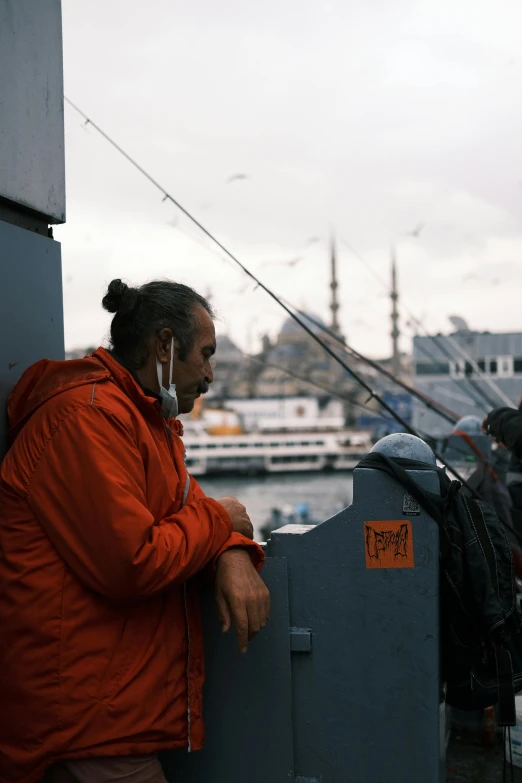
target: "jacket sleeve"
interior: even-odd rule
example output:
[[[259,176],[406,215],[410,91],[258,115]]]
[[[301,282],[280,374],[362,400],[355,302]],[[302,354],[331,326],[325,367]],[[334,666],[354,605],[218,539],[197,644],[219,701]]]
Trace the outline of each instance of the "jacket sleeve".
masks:
[[[264,563],[264,550],[258,543],[236,532],[231,532],[230,536],[214,556],[210,564],[213,573],[219,556],[228,549],[235,547],[240,547],[246,549],[251,559],[252,563],[259,573]],[[193,488],[194,497],[200,499],[206,497],[202,489],[196,481],[192,478],[191,485]]]
[[[58,552],[80,580],[93,590],[116,600],[130,600],[150,595],[172,584],[187,581],[213,559],[229,538],[232,528],[230,517],[221,505],[207,497],[194,498],[179,511],[156,521],[147,507],[144,464],[131,431],[114,415],[93,405],[76,411],[63,420],[51,436],[37,465],[29,488],[28,499],[31,508]]]
[[[486,419],[486,427],[489,433],[497,440],[502,443],[518,458],[522,458],[522,413],[515,409],[506,407],[496,409],[489,413]]]

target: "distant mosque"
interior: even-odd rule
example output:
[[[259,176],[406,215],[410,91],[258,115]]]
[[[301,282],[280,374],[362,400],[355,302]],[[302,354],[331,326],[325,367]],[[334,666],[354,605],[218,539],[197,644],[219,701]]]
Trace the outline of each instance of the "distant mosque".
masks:
[[[263,358],[268,366],[261,370],[257,379],[256,388],[258,396],[270,396],[319,395],[323,386],[325,391],[342,382],[344,371],[304,329],[292,317],[288,317],[284,322],[274,345],[264,352]],[[310,312],[300,317],[311,331],[332,347],[336,347],[336,341],[328,335],[327,328],[336,336],[341,336],[338,317],[339,307],[337,293],[338,289],[336,247],[333,237],[330,244],[331,292],[330,306],[331,318],[328,326],[318,314]]]
[[[220,401],[233,397],[271,397],[312,396],[326,399],[333,395],[343,398],[347,419],[355,418],[356,414],[353,405],[360,395],[360,390],[349,373],[340,366],[311,335],[306,332],[296,320],[289,316],[283,323],[275,342],[264,336],[262,352],[249,358],[244,355],[226,335],[218,335],[216,356],[217,362],[212,396]],[[335,242],[333,237],[330,244],[330,323],[326,324],[322,317],[309,311],[299,316],[313,334],[317,335],[333,349],[343,353],[339,338],[344,341],[339,322],[337,263]],[[366,369],[349,356],[347,363],[365,376]]]

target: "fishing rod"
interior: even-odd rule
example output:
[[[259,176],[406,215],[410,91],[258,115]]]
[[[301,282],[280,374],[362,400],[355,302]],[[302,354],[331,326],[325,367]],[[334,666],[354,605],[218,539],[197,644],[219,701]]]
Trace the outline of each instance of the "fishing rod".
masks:
[[[99,133],[135,168],[157,189],[163,194],[163,201],[170,201],[220,249],[229,258],[272,299],[316,342],[322,347],[325,352],[341,365],[346,372],[368,392],[370,399],[374,399],[398,421],[411,434],[416,434],[407,422],[397,413],[366,383],[362,377],[348,366],[307,324],[252,272],[198,220],[154,178],[99,126],[75,104],[64,95],[65,101],[90,125]]]
[[[404,306],[406,311],[417,325],[421,327],[423,332],[450,361],[454,361],[458,356],[449,352],[442,341],[446,340],[453,347],[454,351],[458,351],[463,358],[467,361],[480,378],[488,384],[504,402],[507,398],[495,382],[481,372],[475,360],[449,335],[439,338],[440,336],[430,335],[420,320],[414,316],[408,308]],[[473,390],[479,394],[482,399],[490,408],[498,407],[480,386],[475,384],[472,379],[465,375],[463,380],[467,381]]]
[[[498,385],[491,378],[481,371],[476,362],[465,349],[461,346],[450,336],[446,336],[446,340],[451,343],[460,354],[470,365],[476,373],[500,398],[503,402],[511,407],[515,407],[512,402],[502,391]],[[456,358],[450,354],[445,348],[443,344],[434,336],[429,334],[421,319],[414,315],[410,308],[403,301],[403,308],[410,318],[412,322],[421,328],[425,336],[429,337],[444,355],[452,361]],[[355,258],[378,280],[381,285],[388,293],[390,292],[389,285],[383,279],[354,247],[343,239],[342,242]],[[488,396],[483,389],[470,378],[466,376],[463,380],[468,382],[472,388],[477,392],[490,408],[498,407],[497,403]],[[427,355],[433,360],[438,361],[422,347],[418,346],[420,350]],[[481,405],[476,405],[479,409]],[[475,404],[477,401],[475,397]]]
[[[447,389],[442,386],[434,386],[434,390],[444,395],[467,405],[475,408],[484,416],[486,415],[486,411],[481,408],[477,408],[473,400],[469,397],[465,395],[455,391],[451,389]]]
[[[361,409],[373,415],[377,415],[377,411],[369,406],[354,400],[349,394],[344,394],[334,391],[328,387],[297,374],[285,367],[269,362],[264,361],[248,354],[243,353],[244,358],[261,366],[277,370],[288,376],[301,382],[323,391],[330,396],[348,403],[353,406]],[[426,440],[434,441],[437,439],[434,436],[423,432],[417,429],[417,432]]]
[[[340,401],[347,402],[352,405],[375,415],[377,411],[369,406],[354,400],[346,392],[345,394],[337,392],[326,386],[310,379],[302,376],[280,365],[264,361],[248,354],[243,354],[244,358],[263,367],[276,370],[281,372],[289,377],[299,381],[319,390]]]
[[[484,400],[488,401],[488,411],[497,407],[499,407],[497,402],[491,399],[491,397],[487,394],[485,389],[481,389],[480,385],[478,380],[468,377],[467,376],[467,380],[474,390],[481,394]],[[511,403],[511,407],[513,407],[513,403]]]
[[[485,407],[482,400],[478,400],[476,396],[469,396],[471,397],[460,399],[467,405],[476,408],[481,414],[485,416],[490,407]],[[427,357],[435,364],[440,363],[440,358],[435,356],[427,349],[425,345],[418,343],[415,348]],[[470,392],[466,389],[461,390],[474,395],[474,391]],[[449,391],[445,389],[445,393],[449,395]],[[469,378],[464,379],[469,381]]]
[[[283,366],[267,362],[247,354],[242,355],[248,360],[265,367],[277,370],[290,377],[300,381],[325,392],[331,396],[340,400],[349,402],[353,406],[374,414],[375,410],[364,404],[352,400],[349,395],[335,392],[323,385],[311,380],[291,371]],[[502,520],[502,524],[513,534],[520,544],[522,544],[522,537],[514,527],[507,520]],[[417,429],[417,434],[427,441],[435,442],[436,438],[429,434]],[[466,481],[462,482],[477,499],[481,499],[480,496]],[[466,457],[468,453],[453,446],[454,451],[461,454]],[[482,456],[482,461],[486,468],[491,469],[489,462]],[[450,470],[450,464],[446,461],[446,467]]]
[[[475,499],[482,500],[481,496],[455,468],[440,454],[432,444],[431,448],[437,460],[444,465],[449,472],[465,487]],[[378,395],[374,392],[371,392],[371,396],[386,410],[411,434],[419,438],[421,433],[413,428]],[[343,344],[342,338],[341,338],[323,325],[321,325],[312,317],[299,310],[300,314],[307,319],[329,333],[337,341]],[[337,361],[348,370],[353,377],[357,380],[364,389],[369,390],[370,388],[359,375],[352,370],[337,356]],[[520,544],[522,544],[522,536],[510,523],[503,521],[503,525],[517,538]],[[423,433],[424,438],[435,440],[430,436]],[[326,349],[327,347],[321,340],[316,340]]]
[[[489,410],[493,408],[498,407],[480,386],[476,385],[465,373],[462,380],[467,382],[472,389],[467,391],[473,399],[476,407],[480,410],[483,410],[481,406],[483,404],[477,399],[476,394],[487,404]],[[421,322],[417,319],[408,311],[411,317],[417,324],[421,326],[425,334],[434,344],[444,356],[452,362],[457,358],[456,354],[450,352],[443,343],[443,338],[450,342],[451,339],[448,335],[441,339],[437,336],[428,334]],[[468,356],[470,360],[470,364],[474,361],[461,349],[455,341],[451,341],[454,349],[458,346],[461,356]],[[497,390],[498,396],[502,395],[501,390]]]
[[[495,406],[483,391],[479,388],[476,389],[469,378],[466,376],[461,380],[468,382],[472,388],[467,390],[471,398],[471,403],[473,407],[485,414],[487,412],[483,405],[483,401],[487,402],[488,410]],[[432,341],[439,350],[450,362],[454,361],[455,355],[451,354],[441,341],[436,336],[425,333],[425,336]],[[419,346],[417,347],[427,356],[435,362],[440,361],[429,352],[427,350],[425,346]],[[482,399],[482,401],[476,397],[476,392],[478,392]]]
[[[287,300],[283,300],[301,316],[308,320],[338,343],[343,350],[377,370],[384,376],[416,398],[423,402],[426,407],[436,413],[454,425],[461,417],[453,411],[442,404],[434,400],[423,392],[408,384],[395,376],[389,371],[384,368],[377,362],[365,356],[346,343],[343,338],[309,314],[290,304]]]
[[[415,429],[399,414],[376,392],[371,388],[361,376],[347,365],[318,335],[269,288],[263,283],[230,251],[204,226],[118,144],[75,104],[64,95],[65,101],[85,120],[85,124],[89,124],[158,190],[163,194],[163,201],[170,201],[219,248],[229,258],[272,299],[317,343],[363,388],[368,392],[369,396],[366,402],[373,398],[385,410],[410,434],[419,437]],[[467,487],[475,498],[480,499],[480,496],[438,452],[432,449],[435,456],[462,485]]]
[[[468,391],[477,403],[477,398],[474,393],[479,394],[483,401],[487,404],[489,409],[496,407],[495,403],[488,396],[485,391],[479,386],[475,386],[472,380],[464,372],[464,376],[463,380],[467,382],[473,391],[472,394],[468,388]],[[454,354],[450,353],[444,345],[443,341],[433,335],[427,335],[439,349],[449,360],[451,362],[459,358]],[[450,340],[447,336],[446,339]]]
[[[464,388],[461,390],[471,395],[467,398],[460,399],[467,405],[476,408],[484,417],[495,405],[484,392],[481,395],[481,389],[476,387],[474,382],[466,375],[462,380],[467,381],[472,389]],[[415,348],[432,360],[436,364],[440,362],[440,358],[436,357],[421,344],[417,344]],[[447,352],[446,354],[451,362],[452,357]],[[449,390],[444,391],[449,396]],[[480,397],[478,397],[476,393],[478,390]],[[430,340],[433,336],[427,335]],[[485,399],[487,405],[483,404]],[[453,393],[456,399],[455,393]]]
[[[254,275],[220,242],[195,218],[156,180],[141,166],[97,124],[75,104],[65,96],[65,101],[85,120],[85,124],[89,124],[99,133],[144,176],[163,194],[163,200],[169,200],[179,209],[212,241],[260,287],[272,298],[312,337],[336,360],[340,359],[321,341],[314,334],[290,308]],[[452,412],[443,413],[437,410],[433,402],[420,392],[414,392],[410,389],[406,389],[420,399],[432,410],[453,423],[458,420],[458,416]],[[374,367],[393,380],[399,385],[404,384],[382,368],[376,363],[367,360]],[[355,380],[359,380],[346,364],[342,363],[343,368],[349,372]],[[366,358],[351,348],[352,353],[360,359],[366,362]],[[369,393],[374,396],[372,390],[367,386]],[[387,408],[390,413],[391,408]]]
[[[481,499],[480,494],[465,480],[459,474],[432,446],[432,450],[437,459],[465,486],[475,499]],[[316,320],[310,315],[298,310],[298,312],[328,334],[342,345],[346,347],[359,358],[367,359],[353,349],[349,348],[340,337],[333,332],[327,327]],[[503,519],[503,524],[518,540],[522,545],[522,535],[517,532],[513,525]],[[430,434],[424,433],[417,428],[415,434],[422,437],[425,440],[429,440],[435,443],[437,439]],[[394,376],[383,368],[379,368],[392,380],[407,389],[408,385],[398,381]],[[450,411],[454,418],[445,417],[453,423],[456,423],[460,417]],[[439,413],[434,407],[425,400],[422,401],[429,407]],[[423,395],[423,393],[411,387],[413,393],[419,395]],[[378,368],[381,366],[371,360],[366,361],[371,362]],[[489,468],[489,463],[484,459],[484,464]]]
[[[476,361],[451,335],[447,335],[446,339],[454,349],[459,352],[462,357],[469,363],[472,369],[478,376],[482,380],[495,392],[503,403],[511,407],[516,407],[513,402],[487,374],[481,370]],[[485,390],[483,390],[485,396]]]

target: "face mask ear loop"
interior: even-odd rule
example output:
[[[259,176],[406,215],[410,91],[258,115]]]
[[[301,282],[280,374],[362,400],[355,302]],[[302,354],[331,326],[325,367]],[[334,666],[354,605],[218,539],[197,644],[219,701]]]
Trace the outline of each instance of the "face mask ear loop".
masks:
[[[173,336],[171,341],[170,370],[169,389],[173,384],[173,367],[174,345],[174,338]]]

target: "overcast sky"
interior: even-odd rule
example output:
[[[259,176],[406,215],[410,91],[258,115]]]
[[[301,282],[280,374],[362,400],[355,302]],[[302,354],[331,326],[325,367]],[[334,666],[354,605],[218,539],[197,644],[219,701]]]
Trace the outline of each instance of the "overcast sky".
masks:
[[[134,157],[271,288],[328,320],[328,233],[333,229],[337,235],[342,328],[353,346],[376,357],[390,353],[389,303],[385,289],[359,259],[388,283],[390,245],[396,243],[401,301],[433,331],[449,331],[448,315],[462,315],[473,329],[517,332],[522,326],[522,56],[520,46],[522,3],[497,0],[272,0],[252,4],[243,0],[150,0],[146,3],[129,0],[63,0],[65,93]],[[171,277],[211,294],[220,316],[219,330],[227,332],[243,349],[257,348],[261,333],[276,335],[284,315],[270,299],[209,247],[209,243],[158,192],[70,108],[66,107],[67,225],[54,231],[63,251],[66,339],[68,348],[100,343],[107,333],[108,317],[99,305],[108,281],[119,276],[137,284],[156,277]],[[402,312],[403,348],[409,350],[412,332]],[[426,224],[417,238],[407,234],[420,224]],[[235,173],[249,176],[227,184]]]

